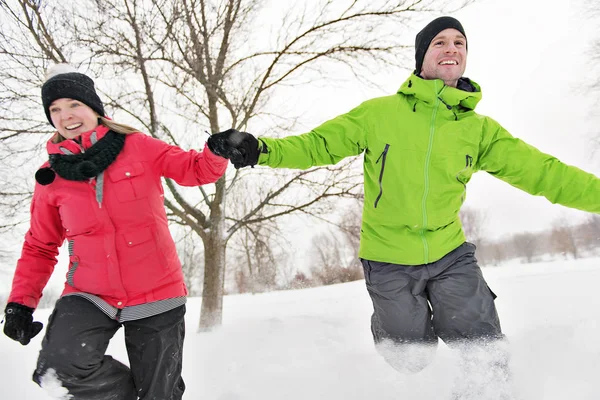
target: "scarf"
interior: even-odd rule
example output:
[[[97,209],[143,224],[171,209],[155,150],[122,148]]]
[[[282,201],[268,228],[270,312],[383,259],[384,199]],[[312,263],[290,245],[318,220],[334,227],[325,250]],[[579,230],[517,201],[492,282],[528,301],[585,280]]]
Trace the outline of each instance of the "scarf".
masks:
[[[104,137],[96,141],[92,138],[93,145],[84,152],[78,154],[74,154],[67,150],[62,150],[68,154],[50,154],[49,159],[50,167],[42,168],[35,173],[36,181],[42,185],[47,185],[53,182],[56,174],[65,179],[75,181],[84,181],[95,177],[99,175],[111,164],[112,164],[124,146],[126,135],[117,133],[110,129]]]

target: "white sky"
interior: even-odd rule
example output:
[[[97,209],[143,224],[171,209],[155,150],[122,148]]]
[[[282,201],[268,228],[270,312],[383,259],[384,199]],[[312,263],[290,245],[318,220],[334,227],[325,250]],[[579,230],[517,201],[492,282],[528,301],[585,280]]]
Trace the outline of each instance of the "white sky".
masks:
[[[478,112],[496,119],[514,135],[570,164],[600,176],[600,158],[597,152],[593,160],[590,141],[599,121],[590,120],[592,99],[585,85],[591,69],[599,70],[590,60],[590,48],[594,37],[600,38],[596,28],[600,26],[600,22],[582,14],[583,0],[562,2],[558,5],[544,0],[482,0],[454,15],[462,22],[468,38],[469,54],[466,75],[482,85],[483,97],[477,108]],[[523,231],[537,231],[548,228],[556,218],[565,217],[572,221],[580,221],[586,213],[551,204],[545,199],[529,195],[482,172],[475,175],[469,185],[466,205],[486,210],[488,225],[487,234],[491,237]],[[383,89],[366,88],[354,80],[337,84],[334,90],[317,87],[294,88],[299,108],[305,109],[301,126],[293,134],[304,132],[370,98],[395,93],[411,71],[394,69],[382,71],[372,79]],[[414,44],[414,34],[435,16],[428,16],[405,42]]]
[[[187,388],[184,400],[304,400],[308,399],[351,400],[390,400],[405,399],[438,400],[450,398],[451,384],[457,377],[456,354],[442,343],[432,364],[417,375],[401,375],[386,364],[373,347],[369,326],[372,307],[363,281],[302,290],[224,297],[224,325],[212,333],[195,333],[200,311],[199,298],[189,299],[183,373]],[[511,343],[512,366],[518,391],[524,400],[598,400],[600,392],[597,381],[600,374],[600,298],[594,295],[600,275],[600,257],[574,261],[563,261],[534,264],[514,264],[484,269],[484,275],[498,297],[496,301],[504,331]],[[25,347],[0,334],[0,385],[3,399],[50,399],[30,379],[41,343],[41,334]],[[109,345],[109,354],[127,364],[121,330]],[[34,318],[46,323],[50,310],[37,310]]]

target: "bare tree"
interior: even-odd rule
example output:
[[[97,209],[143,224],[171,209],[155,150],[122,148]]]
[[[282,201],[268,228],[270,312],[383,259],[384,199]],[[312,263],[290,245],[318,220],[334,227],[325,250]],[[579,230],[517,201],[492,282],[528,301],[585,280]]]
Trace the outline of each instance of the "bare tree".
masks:
[[[344,261],[343,252],[338,237],[330,233],[322,233],[313,237],[311,246],[312,252],[310,272],[314,278],[324,285],[328,285],[336,283],[340,283],[339,277],[336,271]]]
[[[235,282],[239,293],[249,292],[254,293],[268,291],[276,287],[277,283],[277,276],[279,260],[275,253],[275,244],[273,238],[279,231],[274,221],[268,221],[263,224],[249,225],[238,231],[236,243],[230,251],[233,250],[232,264],[230,268],[235,275]]]
[[[361,217],[362,194],[355,199],[348,203],[341,213],[341,221],[328,231],[317,235],[312,240],[312,262],[310,270],[312,275],[315,280],[325,285],[352,281],[364,278],[361,264],[357,256],[359,249]]]
[[[482,210],[467,207],[463,207],[460,211],[460,219],[462,223],[466,238],[477,245],[481,244],[485,241],[487,217],[486,213]]]
[[[321,233],[312,238],[312,249],[313,255],[310,269],[313,279],[324,285],[329,285],[357,280],[363,278],[362,270],[357,264],[355,254],[349,254],[349,250],[342,241],[337,238],[340,236],[330,233]]]
[[[314,281],[307,276],[304,272],[297,271],[294,276],[286,286],[287,289],[302,289],[310,287],[315,286]]]
[[[497,254],[498,247],[491,243],[486,237],[487,233],[486,227],[488,216],[484,210],[467,207],[463,207],[460,211],[459,215],[467,240],[477,246],[478,250],[477,257],[480,265],[484,265],[490,262],[498,263],[499,254]]]
[[[597,22],[600,17],[600,6],[597,1],[590,0],[586,0],[584,3],[584,11],[589,19],[593,22]],[[600,35],[592,38],[591,56],[592,62],[596,63],[600,61]],[[596,90],[596,92],[600,92],[600,74],[597,73],[592,77],[596,79],[593,86]]]
[[[181,259],[183,275],[186,286],[191,296],[196,296],[201,294],[200,287],[202,283],[202,276],[204,269],[204,262],[203,249],[197,241],[194,232],[189,229],[184,229],[181,239],[176,240],[177,249]]]
[[[565,255],[565,258],[569,253],[575,259],[579,258],[576,228],[569,226],[568,222],[563,218],[559,218],[553,222],[550,237],[550,243],[552,247],[552,253]]]
[[[600,216],[596,215],[590,215],[582,225],[580,228],[582,246],[586,249],[592,251],[600,251]]]
[[[85,0],[75,3],[28,0],[0,1],[3,26],[0,35],[0,96],[3,154],[16,154],[15,146],[26,138],[32,149],[40,149],[40,134],[48,134],[38,97],[43,72],[51,62],[69,62],[96,77],[108,109],[152,136],[183,147],[203,147],[203,129],[216,132],[231,126],[245,130],[260,122],[258,117],[270,121],[270,128],[285,128],[272,102],[279,87],[315,81],[332,76],[332,67],[343,65],[360,77],[368,76],[377,66],[400,67],[406,45],[403,39],[408,23],[417,13],[448,12],[460,8],[472,0],[414,0],[410,1],[360,0],[343,3],[325,0],[287,5],[279,18],[268,18],[261,0]],[[203,242],[205,263],[200,329],[205,330],[221,323],[227,242],[241,229],[295,212],[318,215],[322,200],[355,195],[360,185],[359,173],[348,167],[350,160],[333,167],[322,167],[298,173],[274,173],[246,214],[240,214],[235,205],[226,203],[227,195],[250,174],[243,170],[222,179],[213,186],[185,191],[166,179],[165,206],[171,222],[189,227]],[[7,181],[0,191],[20,193]],[[268,25],[268,21],[280,21],[280,26]],[[303,196],[290,195],[299,190]]]
[[[598,106],[600,105],[600,73],[597,68],[591,68],[588,76],[585,77],[586,81],[585,84],[591,91],[585,93],[587,94],[591,94],[595,100],[595,107],[592,106],[591,117],[595,119],[599,118]],[[600,6],[598,2],[593,0],[583,0],[583,11],[590,23],[597,25],[600,18]],[[600,61],[600,35],[596,34],[592,39],[589,51],[590,65],[597,65]],[[596,128],[592,139],[595,143],[595,155],[600,149],[600,129]]]
[[[539,238],[539,234],[528,232],[524,232],[512,236],[512,245],[515,250],[517,256],[521,257],[525,257],[526,263],[531,263],[533,259],[539,252],[540,241]]]
[[[511,258],[510,246],[504,241],[500,241],[496,242],[487,242],[482,246],[482,250],[478,254],[478,258],[482,258],[484,260],[483,263],[490,263],[493,265],[498,265],[506,260]],[[483,258],[481,255],[483,252]]]
[[[362,221],[362,208],[364,200],[364,193],[361,192],[357,197],[353,199],[346,207],[341,217],[341,221],[339,227],[343,234],[346,242],[349,245],[353,255],[357,255],[359,250]],[[356,256],[353,258],[357,264],[361,264]]]

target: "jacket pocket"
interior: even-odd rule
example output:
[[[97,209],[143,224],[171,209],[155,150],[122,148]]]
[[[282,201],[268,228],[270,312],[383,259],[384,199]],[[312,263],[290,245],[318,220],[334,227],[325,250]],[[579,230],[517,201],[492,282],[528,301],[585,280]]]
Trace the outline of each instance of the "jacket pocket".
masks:
[[[384,149],[380,156],[378,158],[376,162],[376,164],[380,162],[381,160],[381,167],[378,181],[379,187],[379,193],[374,203],[374,208],[377,208],[379,202],[383,194],[383,178],[385,167],[386,160],[390,145],[386,144]]]
[[[143,262],[147,264],[159,264],[164,267],[164,258],[160,256],[159,247],[152,231],[149,227],[140,227],[138,229],[124,233],[123,238],[127,249],[121,256],[121,261],[130,265],[135,265],[138,263]]]
[[[492,290],[489,286],[489,285],[486,284],[487,287],[494,301],[497,297],[497,296]]]
[[[466,183],[469,181],[472,174],[473,162],[473,157],[466,153],[465,158],[465,165],[456,175],[456,180],[462,184],[466,186]]]
[[[147,185],[143,182],[144,166],[140,161],[129,165],[114,166],[108,170],[108,175],[110,180],[113,184],[118,200],[122,202],[126,202],[145,197],[147,196],[147,191],[143,188]]]
[[[466,190],[466,185],[469,181],[473,173],[473,157],[466,153],[465,158],[465,165],[456,175],[456,180],[463,185],[463,192],[461,196],[461,201],[465,202]]]
[[[164,244],[157,241],[156,235],[151,227],[141,227],[134,230],[122,234],[119,255],[119,259],[121,270],[121,278],[125,288],[128,293],[148,293],[158,287],[173,282],[176,276],[171,264],[167,263],[162,250]]]

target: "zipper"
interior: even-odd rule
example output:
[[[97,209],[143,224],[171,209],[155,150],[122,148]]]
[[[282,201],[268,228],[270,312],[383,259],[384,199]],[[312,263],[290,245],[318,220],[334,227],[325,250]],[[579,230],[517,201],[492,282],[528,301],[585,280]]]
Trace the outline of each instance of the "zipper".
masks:
[[[425,187],[422,200],[422,207],[423,227],[420,233],[423,244],[424,263],[427,265],[429,256],[428,245],[425,235],[425,230],[427,225],[428,219],[426,207],[426,204],[429,191],[429,170],[432,151],[433,141],[435,134],[435,122],[437,115],[437,111],[441,101],[441,95],[446,88],[445,84],[436,97],[436,102],[433,109],[430,125],[429,142],[426,156],[424,172],[424,185]],[[435,89],[437,93],[437,83],[435,83]]]
[[[379,184],[379,193],[374,203],[374,208],[377,208],[378,203],[381,197],[382,197],[383,191],[382,181],[384,172],[387,155],[390,145],[386,144],[384,149],[383,151],[376,161],[377,165],[381,159],[382,163],[380,172],[378,182]]]
[[[78,137],[73,139],[73,141],[77,144],[80,149],[82,154],[85,153],[85,150],[81,142],[81,136]]]

